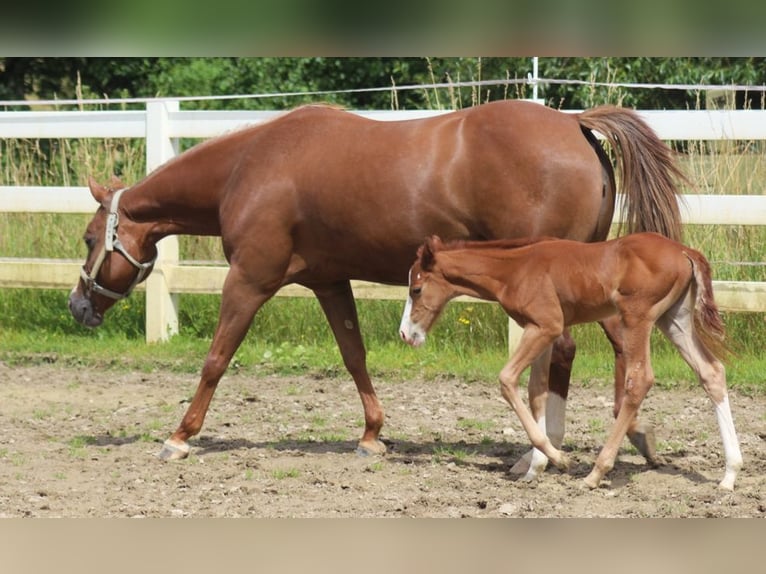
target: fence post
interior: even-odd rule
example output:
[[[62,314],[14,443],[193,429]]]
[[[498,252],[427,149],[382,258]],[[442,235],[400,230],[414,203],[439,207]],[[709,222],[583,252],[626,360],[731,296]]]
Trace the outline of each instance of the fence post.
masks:
[[[157,243],[158,255],[154,269],[146,281],[146,342],[165,341],[178,332],[178,306],[179,296],[170,292],[164,271],[167,266],[177,264],[179,259],[179,244],[177,236],[168,236]],[[178,154],[178,140],[169,137],[169,112],[176,112],[180,109],[178,101],[156,101],[147,103],[146,114],[146,168],[148,174],[173,157]]]

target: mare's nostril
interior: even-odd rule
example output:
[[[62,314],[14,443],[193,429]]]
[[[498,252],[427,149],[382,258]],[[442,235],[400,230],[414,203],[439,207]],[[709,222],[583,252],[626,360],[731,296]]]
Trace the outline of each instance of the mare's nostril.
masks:
[[[90,301],[84,298],[74,296],[69,298],[68,305],[70,312],[73,316],[76,319],[80,322],[86,321],[92,313],[92,307]]]

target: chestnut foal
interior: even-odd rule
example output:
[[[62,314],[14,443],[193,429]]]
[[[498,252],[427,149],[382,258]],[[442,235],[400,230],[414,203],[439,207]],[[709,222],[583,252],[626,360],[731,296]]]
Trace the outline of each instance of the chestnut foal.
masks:
[[[460,294],[498,302],[524,330],[519,346],[500,373],[501,393],[513,408],[536,449],[527,479],[534,479],[550,459],[559,469],[567,470],[569,462],[565,454],[553,445],[545,432],[545,404],[547,396],[547,379],[528,387],[531,413],[519,396],[518,387],[521,374],[530,364],[546,373],[553,342],[570,325],[600,320],[616,314],[619,318],[626,362],[625,392],[613,428],[585,483],[594,489],[613,466],[618,450],[655,378],[650,364],[650,332],[656,323],[694,371],[714,405],[725,453],[725,474],[719,486],[732,491],[742,458],[727,396],[725,370],[718,357],[724,355],[724,330],[713,296],[709,262],[699,252],[655,233],[639,233],[604,242],[586,243],[559,239],[443,242],[434,235],[421,246],[409,277],[409,295],[400,327],[401,338],[415,347],[421,344],[447,302]]]

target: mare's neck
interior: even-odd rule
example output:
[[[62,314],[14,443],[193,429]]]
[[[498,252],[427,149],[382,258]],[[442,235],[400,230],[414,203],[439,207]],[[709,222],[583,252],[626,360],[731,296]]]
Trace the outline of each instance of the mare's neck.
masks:
[[[123,195],[121,205],[127,217],[136,223],[149,225],[148,234],[156,241],[167,235],[178,234],[203,235],[220,235],[219,206],[226,182],[231,175],[236,155],[230,152],[227,140],[213,141],[201,144],[174,158],[128,189]]]

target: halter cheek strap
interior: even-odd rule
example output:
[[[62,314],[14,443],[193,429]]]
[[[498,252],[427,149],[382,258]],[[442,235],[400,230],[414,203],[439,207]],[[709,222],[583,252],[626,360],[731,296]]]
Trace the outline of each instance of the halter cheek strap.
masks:
[[[117,234],[119,222],[119,202],[122,195],[128,188],[124,188],[115,192],[111,202],[108,216],[106,221],[104,243],[89,274],[82,266],[80,274],[88,291],[93,292],[117,300],[127,297],[132,291],[150,272],[156,260],[156,256],[149,262],[141,263],[128,253],[120,241]],[[101,267],[106,258],[107,253],[118,252],[139,271],[132,283],[124,293],[119,293],[106,288],[98,284],[96,280]]]

